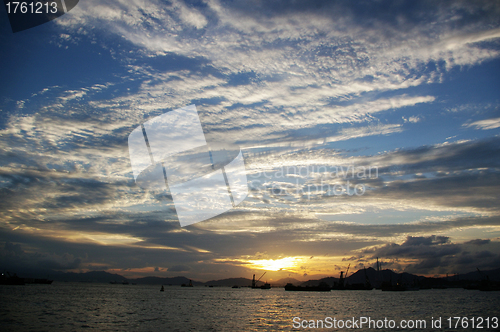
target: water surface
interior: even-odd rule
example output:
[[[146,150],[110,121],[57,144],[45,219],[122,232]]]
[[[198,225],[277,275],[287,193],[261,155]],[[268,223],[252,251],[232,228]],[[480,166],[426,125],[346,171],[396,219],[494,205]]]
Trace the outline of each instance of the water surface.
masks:
[[[0,286],[0,331],[84,331],[88,330],[105,331],[281,331],[302,330],[293,328],[293,318],[298,316],[302,320],[323,320],[327,317],[349,319],[365,316],[377,320],[387,318],[398,322],[402,319],[425,319],[428,323],[427,330],[441,330],[430,328],[430,318],[443,317],[443,326],[448,316],[485,317],[500,316],[500,292],[485,292],[457,289],[433,290],[422,290],[414,292],[350,291],[315,292],[287,292],[282,288],[274,288],[270,290],[196,287],[190,288],[167,286],[164,292],[160,292],[160,286],[81,283],[55,283],[48,285]],[[442,327],[441,331],[461,331],[473,329],[451,329]],[[414,331],[423,329],[393,329],[392,331]],[[324,331],[343,331],[348,330],[331,328]],[[491,331],[485,327],[475,331]]]

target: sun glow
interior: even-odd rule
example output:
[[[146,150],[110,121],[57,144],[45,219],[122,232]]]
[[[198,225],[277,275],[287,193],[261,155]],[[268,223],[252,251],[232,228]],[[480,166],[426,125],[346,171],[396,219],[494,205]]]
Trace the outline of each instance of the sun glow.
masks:
[[[282,257],[274,259],[252,259],[252,255],[247,257],[234,259],[229,258],[223,259],[215,259],[214,262],[229,264],[243,267],[255,273],[256,270],[275,272],[280,272],[284,275],[278,274],[274,274],[273,277],[284,277],[288,274],[304,275],[311,275],[330,276],[339,272],[339,266],[343,266],[342,259],[344,257],[326,256],[296,256]]]
[[[252,268],[270,271],[293,270],[297,269],[298,264],[302,261],[300,258],[292,257],[284,257],[286,258],[277,259],[249,260],[248,261],[252,266]]]

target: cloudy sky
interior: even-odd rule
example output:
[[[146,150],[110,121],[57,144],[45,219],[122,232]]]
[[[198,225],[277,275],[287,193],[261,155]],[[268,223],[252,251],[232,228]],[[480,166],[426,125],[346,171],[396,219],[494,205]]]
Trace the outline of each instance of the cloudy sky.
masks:
[[[13,34],[3,7],[0,18],[0,268],[12,271],[79,271],[104,270],[129,277],[182,275],[202,281],[267,273],[268,281],[290,276],[302,280],[323,276],[338,276],[340,269],[373,266],[378,256],[386,268],[424,275],[452,274],[500,267],[500,3],[482,1],[234,1],[86,0],[55,21]],[[129,156],[127,136],[141,124],[164,113],[195,103],[206,138],[238,145],[243,153],[250,195],[235,208],[212,219],[181,228],[170,193],[143,189],[135,183]]]

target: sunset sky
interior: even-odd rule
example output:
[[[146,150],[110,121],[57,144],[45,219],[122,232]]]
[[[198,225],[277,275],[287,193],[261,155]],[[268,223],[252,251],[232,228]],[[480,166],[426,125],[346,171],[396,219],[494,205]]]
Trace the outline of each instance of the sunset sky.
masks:
[[[500,3],[495,1],[235,1],[85,0],[57,20],[13,34],[3,6],[0,14],[0,269],[14,272],[81,271],[103,270],[129,277],[182,275],[200,281],[265,274],[268,281],[289,277],[303,280],[336,275],[350,264],[352,270],[375,265],[378,256],[385,268],[423,275],[449,274],[500,268]],[[134,181],[126,139],[133,130],[153,117],[192,104],[196,105],[205,136],[241,147],[247,172],[249,195],[238,207],[209,220],[181,228],[170,193],[141,189]],[[351,195],[331,190],[348,184],[361,190]]]

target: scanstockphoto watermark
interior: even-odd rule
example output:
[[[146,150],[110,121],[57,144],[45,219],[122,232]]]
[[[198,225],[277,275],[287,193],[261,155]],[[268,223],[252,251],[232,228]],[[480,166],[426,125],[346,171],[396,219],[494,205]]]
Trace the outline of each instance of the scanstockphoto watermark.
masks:
[[[378,179],[378,166],[364,166],[348,165],[336,166],[309,165],[305,166],[283,166],[270,170],[252,172],[248,174],[250,190],[254,192],[269,192],[271,196],[282,197],[289,196],[311,199],[322,196],[339,196],[343,195],[352,196],[359,196],[364,195],[367,190],[367,186],[366,182]]]

